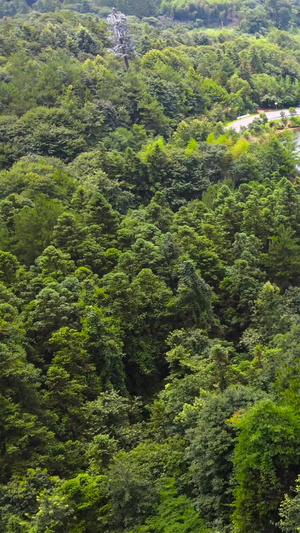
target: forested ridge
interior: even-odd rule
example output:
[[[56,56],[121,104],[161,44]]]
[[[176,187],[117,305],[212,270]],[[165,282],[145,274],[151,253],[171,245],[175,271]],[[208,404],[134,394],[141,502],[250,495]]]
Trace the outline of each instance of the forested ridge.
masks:
[[[161,15],[173,18],[175,21],[192,22],[199,26],[217,26],[232,25],[239,26],[243,31],[254,33],[258,31],[267,32],[273,25],[281,29],[297,29],[300,19],[300,8],[298,0],[0,0],[0,16],[12,16],[18,13],[27,13],[33,10],[41,12],[48,12],[67,9],[83,13],[91,13],[103,16],[109,14],[112,8],[117,8],[126,14],[140,17],[156,17]]]
[[[299,5],[291,0],[255,0],[135,1],[120,0],[116,6],[127,14],[133,53],[126,59],[113,53],[112,35],[106,19],[113,6],[110,0],[77,2],[49,0],[0,0],[0,354],[0,531],[4,533],[295,533],[300,531],[300,195],[299,159],[295,131],[300,125],[295,109],[300,103]],[[270,123],[263,114],[238,134],[229,124],[240,115],[275,108],[290,108],[290,114]]]

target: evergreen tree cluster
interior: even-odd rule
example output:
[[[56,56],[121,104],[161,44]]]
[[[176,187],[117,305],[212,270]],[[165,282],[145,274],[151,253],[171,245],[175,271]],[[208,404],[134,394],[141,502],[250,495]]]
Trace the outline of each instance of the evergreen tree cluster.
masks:
[[[235,28],[202,30],[194,21],[210,3],[208,25],[215,25],[215,12],[232,11],[232,2],[119,2],[117,7],[136,17],[128,17],[135,53],[128,65],[112,52],[112,38],[104,17],[112,7],[107,3],[5,0],[0,1],[0,55],[0,532],[18,533],[298,533],[300,527],[300,181],[295,135],[300,119],[294,113],[270,124],[262,114],[246,132],[224,127],[240,114],[256,112],[258,107],[297,107],[300,101],[300,34],[287,30],[297,23],[297,3],[268,1],[251,8],[246,2],[235,2]],[[188,23],[175,23],[161,14],[171,10],[175,19],[189,18]],[[253,36],[254,13],[263,21]],[[275,19],[282,21],[284,13],[292,13],[284,29]]]

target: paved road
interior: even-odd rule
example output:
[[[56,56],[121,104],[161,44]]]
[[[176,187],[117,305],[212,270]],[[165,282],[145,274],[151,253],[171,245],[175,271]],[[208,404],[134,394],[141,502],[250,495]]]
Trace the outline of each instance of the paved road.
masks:
[[[235,121],[225,128],[226,129],[232,128],[238,132],[239,132],[242,126],[248,127],[255,118],[259,117],[260,113],[255,115],[245,117]],[[281,117],[280,112],[284,111],[286,116],[290,116],[290,113],[288,109],[282,109],[284,110],[267,111],[265,111],[266,117],[267,115],[268,120],[280,119]],[[296,108],[296,114],[300,116],[300,108]]]

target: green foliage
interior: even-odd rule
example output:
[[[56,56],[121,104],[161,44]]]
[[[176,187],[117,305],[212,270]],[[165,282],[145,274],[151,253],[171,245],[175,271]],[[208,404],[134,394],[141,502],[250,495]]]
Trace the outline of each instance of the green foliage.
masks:
[[[230,418],[259,399],[260,393],[249,387],[234,387],[226,389],[223,393],[204,395],[201,403],[194,405],[197,416],[195,429],[190,430],[189,439],[190,443],[187,452],[190,464],[189,471],[189,479],[192,486],[195,499],[196,507],[201,516],[205,517],[206,521],[215,527],[227,531],[230,521],[233,484],[233,474],[232,467],[233,453],[237,438],[237,430],[229,422]]]
[[[234,519],[235,530],[240,532],[248,531],[250,526],[256,532],[270,530],[268,531],[277,531],[276,523],[278,519],[277,511],[284,492],[289,489],[295,478],[295,474],[299,466],[299,457],[297,451],[297,443],[299,438],[300,424],[298,413],[288,406],[278,406],[270,400],[264,400],[245,413],[241,418],[237,415],[234,422],[241,430],[235,453],[236,478],[237,482]]]
[[[299,478],[298,476],[296,485],[295,494],[293,494],[293,497],[286,495],[280,507],[280,515],[281,517],[280,528],[282,532],[297,533],[299,530],[300,525],[299,518]]]
[[[178,495],[178,492],[175,486],[175,479],[170,478],[166,484],[165,488],[160,495],[160,502],[157,508],[157,514],[146,521],[147,525],[135,529],[134,532],[139,533],[173,533],[187,533],[191,531],[198,533],[208,533],[209,531],[202,522],[199,516],[193,508],[192,503],[186,495]]]
[[[300,470],[299,440],[300,310],[300,200],[299,160],[295,129],[300,124],[296,111],[300,101],[299,10],[296,0],[162,0],[82,0],[0,0],[0,367],[0,530],[9,533],[206,533],[299,531],[298,477]],[[105,20],[114,5],[126,14],[137,53],[128,70],[111,51],[112,41]],[[238,132],[224,125],[241,115],[276,106],[289,108],[289,112],[272,124],[262,112],[247,131]]]

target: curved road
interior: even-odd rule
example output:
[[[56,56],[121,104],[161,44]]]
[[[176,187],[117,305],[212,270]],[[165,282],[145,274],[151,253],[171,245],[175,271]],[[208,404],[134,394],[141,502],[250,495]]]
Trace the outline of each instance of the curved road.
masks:
[[[233,129],[238,132],[240,131],[241,127],[248,127],[252,122],[255,118],[259,117],[261,113],[257,113],[259,114],[248,116],[246,116],[235,121],[226,127],[225,129]],[[268,119],[269,120],[280,119],[281,117],[280,112],[284,112],[286,116],[287,117],[291,116],[289,110],[287,109],[281,109],[283,110],[267,111],[264,112]],[[296,115],[299,116],[300,114],[300,108],[295,108],[296,110]]]

